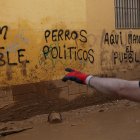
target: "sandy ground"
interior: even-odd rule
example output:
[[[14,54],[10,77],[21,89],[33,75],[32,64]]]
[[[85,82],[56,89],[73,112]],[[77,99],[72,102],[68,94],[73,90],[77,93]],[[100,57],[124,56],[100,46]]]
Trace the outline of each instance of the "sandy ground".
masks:
[[[138,103],[131,102],[126,100],[122,100],[120,101],[114,101],[114,102],[101,105],[92,106],[83,108],[62,113],[63,118],[63,122],[58,124],[49,124],[47,121],[48,115],[46,114],[40,116],[36,116],[24,121],[14,122],[1,123],[0,126],[1,130],[6,129],[22,128],[33,127],[32,129],[16,134],[14,134],[4,137],[0,137],[1,140],[140,140],[140,104]]]

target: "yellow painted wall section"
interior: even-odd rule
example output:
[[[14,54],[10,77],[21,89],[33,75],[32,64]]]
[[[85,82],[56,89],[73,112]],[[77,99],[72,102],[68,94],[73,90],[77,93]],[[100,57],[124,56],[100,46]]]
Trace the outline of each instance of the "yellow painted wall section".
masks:
[[[140,35],[140,30],[121,30],[115,29],[114,0],[73,0],[23,0],[25,1],[17,0],[1,0],[0,3],[1,8],[0,17],[0,81],[0,85],[11,85],[43,81],[61,79],[65,73],[64,69],[67,67],[71,67],[88,73],[99,75],[103,74],[108,76],[129,78],[133,79],[140,78],[140,74],[138,73],[140,69],[139,62],[140,64],[140,52],[138,43],[128,43],[128,34]],[[121,55],[127,52],[131,54],[125,59],[121,60]],[[117,35],[119,39],[118,43],[112,43]]]
[[[108,1],[100,0],[87,0],[87,14],[88,36],[88,43],[87,45],[93,48],[95,52],[95,56],[94,54],[95,60],[94,67],[92,68],[94,74],[94,68],[96,67],[99,74],[110,77],[115,77],[127,79],[140,79],[140,29],[116,29],[115,26],[115,7],[114,0],[106,0]]]
[[[0,51],[1,55],[0,66],[0,77],[1,75],[0,83],[1,85],[10,84],[19,84],[57,79],[61,78],[64,74],[64,68],[68,66],[83,69],[87,64],[93,65],[93,55],[87,62],[87,54],[89,50],[85,45],[87,41],[86,20],[86,0],[73,0],[69,1],[65,0],[27,0],[21,1],[17,0],[9,1],[0,0],[1,9],[0,28],[1,29],[0,40]],[[77,51],[79,51],[79,58],[77,58]],[[83,60],[83,53],[85,53],[85,60]]]

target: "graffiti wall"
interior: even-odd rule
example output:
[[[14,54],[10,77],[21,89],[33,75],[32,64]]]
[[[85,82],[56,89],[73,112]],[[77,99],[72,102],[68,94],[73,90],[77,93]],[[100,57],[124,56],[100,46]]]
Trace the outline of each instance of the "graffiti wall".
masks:
[[[78,1],[56,0],[27,0],[20,2],[17,0],[9,1],[0,0],[1,7],[0,30],[0,77],[1,75],[0,84],[3,85],[10,85],[36,82],[60,79],[64,76],[66,67],[71,67],[87,73],[91,73],[95,75],[103,75],[117,77],[127,75],[129,77],[134,79],[140,77],[138,73],[140,66],[139,67],[140,59],[140,33],[138,29],[124,29],[120,30],[115,28],[115,23],[114,2],[110,0],[107,2],[102,1],[102,6],[100,2],[95,0],[76,0]]]
[[[139,79],[140,77],[139,70],[140,72],[140,46],[139,48],[140,42],[140,33],[139,29],[133,29],[129,28],[123,29],[117,29],[115,26],[115,8],[114,1],[110,0],[107,2],[103,2],[102,0],[102,5],[99,6],[99,2],[97,1],[87,0],[87,10],[88,16],[87,14],[88,29],[88,33],[90,33],[92,39],[90,40],[92,48],[93,46],[94,48],[95,54],[94,56],[96,60],[95,64],[100,66],[99,67],[98,72],[102,75],[111,77],[115,77],[129,79]],[[93,6],[94,4],[94,8],[93,10]],[[99,13],[98,17],[97,13]]]
[[[86,21],[86,4],[85,0],[79,0],[75,2],[74,0],[70,1],[63,0],[59,1],[55,0],[40,0],[35,1],[31,0],[26,0],[23,2],[19,2],[18,0],[10,1],[11,0],[6,1],[2,0],[0,3],[2,7],[1,19],[0,24],[0,77],[1,75],[0,83],[1,85],[10,84],[19,84],[28,83],[58,79],[62,78],[65,73],[64,69],[67,67],[71,67],[85,71],[91,67],[94,63],[94,49],[87,46],[88,38],[87,26]]]

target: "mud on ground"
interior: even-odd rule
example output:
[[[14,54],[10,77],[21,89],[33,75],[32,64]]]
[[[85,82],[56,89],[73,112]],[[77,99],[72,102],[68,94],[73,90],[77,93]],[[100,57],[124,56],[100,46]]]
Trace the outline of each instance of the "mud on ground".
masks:
[[[110,103],[106,103],[104,104],[91,106],[78,109],[65,112],[62,112],[63,120],[63,122],[59,124],[49,124],[47,120],[48,119],[48,115],[47,114],[35,116],[29,119],[18,121],[1,122],[0,124],[0,128],[1,130],[6,129],[10,129],[17,128],[21,129],[22,128],[31,128],[33,129],[29,130],[16,134],[10,135],[5,137],[1,137],[2,140],[37,140],[73,140],[94,140],[92,139],[99,140],[139,140],[140,138],[140,132],[139,134],[140,126],[140,104],[138,103],[132,102],[125,100],[119,100],[117,101],[113,101]]]

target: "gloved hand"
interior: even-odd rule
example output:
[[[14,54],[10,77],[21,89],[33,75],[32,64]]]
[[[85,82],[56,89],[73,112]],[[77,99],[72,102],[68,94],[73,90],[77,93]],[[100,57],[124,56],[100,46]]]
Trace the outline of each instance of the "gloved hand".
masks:
[[[70,72],[68,74],[64,76],[62,80],[65,82],[68,80],[74,81],[81,84],[88,84],[89,80],[92,76],[90,75],[88,75],[84,73],[82,73],[78,71],[74,70],[70,68],[66,68],[65,71]]]

